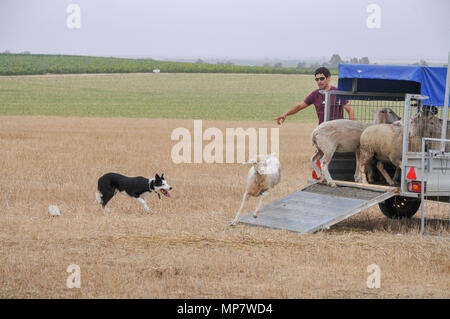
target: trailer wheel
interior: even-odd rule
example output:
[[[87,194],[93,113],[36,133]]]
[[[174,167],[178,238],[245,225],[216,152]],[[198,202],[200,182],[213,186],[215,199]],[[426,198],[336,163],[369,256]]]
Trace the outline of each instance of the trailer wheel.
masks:
[[[417,211],[421,204],[421,200],[419,199],[400,196],[395,196],[385,201],[380,203],[379,202],[379,207],[383,214],[387,217],[393,219],[407,218],[411,218]]]

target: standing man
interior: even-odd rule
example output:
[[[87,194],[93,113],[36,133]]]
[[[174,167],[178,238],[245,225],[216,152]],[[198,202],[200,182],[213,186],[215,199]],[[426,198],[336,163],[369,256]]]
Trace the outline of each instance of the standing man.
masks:
[[[330,71],[324,67],[320,67],[314,73],[316,82],[319,88],[306,97],[304,101],[298,105],[292,107],[286,112],[275,119],[279,125],[285,121],[287,116],[292,115],[304,109],[314,103],[320,125],[324,121],[325,105],[325,95],[320,93],[319,90],[336,90],[338,89],[330,84],[331,76]],[[330,120],[339,119],[344,118],[343,113],[343,109],[347,112],[350,120],[354,120],[354,113],[348,100],[336,100],[336,96],[332,94],[330,104]]]

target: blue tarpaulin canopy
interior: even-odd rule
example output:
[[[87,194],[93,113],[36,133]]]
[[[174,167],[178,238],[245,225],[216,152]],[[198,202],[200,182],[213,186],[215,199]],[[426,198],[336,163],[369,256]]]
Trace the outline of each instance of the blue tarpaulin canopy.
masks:
[[[409,66],[368,65],[360,64],[339,64],[339,71],[338,90],[345,91],[352,91],[353,84],[353,80],[357,78],[357,92],[401,93],[420,94],[430,97],[428,100],[423,100],[423,105],[443,106],[444,103],[447,68],[441,67]]]

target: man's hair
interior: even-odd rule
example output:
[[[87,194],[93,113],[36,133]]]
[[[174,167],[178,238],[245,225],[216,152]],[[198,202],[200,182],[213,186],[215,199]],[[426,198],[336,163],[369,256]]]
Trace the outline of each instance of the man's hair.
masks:
[[[323,74],[327,79],[331,74],[328,68],[324,67],[319,67],[321,68],[316,69],[314,73],[314,75],[321,74]]]

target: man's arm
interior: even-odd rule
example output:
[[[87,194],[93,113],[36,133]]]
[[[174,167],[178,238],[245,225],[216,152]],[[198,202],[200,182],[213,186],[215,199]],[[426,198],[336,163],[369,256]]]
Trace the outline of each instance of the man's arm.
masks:
[[[303,102],[298,105],[294,106],[284,113],[275,119],[279,125],[283,123],[285,120],[287,116],[295,114],[301,110],[304,109],[309,106],[309,105],[304,102]]]
[[[350,105],[349,101],[348,103],[344,105],[344,108],[345,110],[348,114],[350,120],[354,120],[354,112],[351,106]]]

